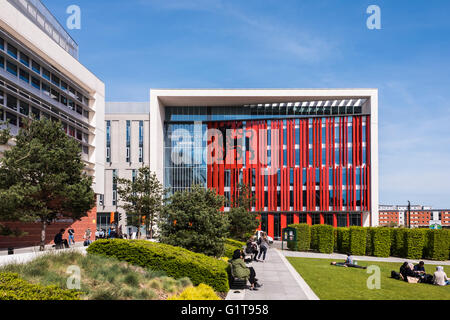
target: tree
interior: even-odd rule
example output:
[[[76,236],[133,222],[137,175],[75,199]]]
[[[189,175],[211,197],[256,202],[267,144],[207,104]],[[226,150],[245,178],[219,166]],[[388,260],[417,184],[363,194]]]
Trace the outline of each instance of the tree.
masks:
[[[231,208],[228,214],[230,222],[230,235],[233,239],[240,240],[244,241],[250,234],[254,234],[259,225],[259,213],[251,210],[255,201],[255,198],[252,194],[251,190],[248,185],[240,184],[237,191],[237,196],[232,199]]]
[[[41,223],[41,237],[40,250],[44,251],[45,245],[46,227],[59,218],[70,218],[74,220],[79,220],[83,217],[87,216],[87,212],[95,206],[95,194],[92,188],[92,178],[83,173],[84,165],[81,159],[79,143],[65,134],[61,123],[44,119],[30,122],[16,135],[16,144],[11,149],[4,152],[4,156],[0,161],[0,221],[10,221],[37,222]]]
[[[214,190],[205,189],[200,186],[194,186],[189,190],[182,192],[177,192],[169,199],[169,203],[165,206],[161,213],[159,224],[161,235],[160,241],[167,244],[183,247],[191,251],[218,257],[223,255],[225,241],[228,234],[229,222],[226,213],[220,211],[224,201],[224,197],[216,194]]]
[[[124,209],[127,215],[128,224],[138,228],[138,239],[140,236],[140,227],[145,222],[147,235],[150,233],[150,238],[153,238],[153,227],[156,223],[155,219],[163,204],[164,197],[166,192],[154,173],[150,171],[149,167],[143,167],[138,170],[138,173],[134,181],[126,179],[117,179],[118,185],[118,193],[122,203],[120,207]]]

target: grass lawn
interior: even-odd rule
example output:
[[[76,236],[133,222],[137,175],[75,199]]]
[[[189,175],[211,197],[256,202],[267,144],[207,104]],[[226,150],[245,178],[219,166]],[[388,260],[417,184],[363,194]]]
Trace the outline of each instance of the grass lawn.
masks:
[[[287,257],[288,260],[321,300],[450,300],[450,286],[443,287],[427,284],[411,284],[403,281],[390,278],[391,270],[399,271],[401,263],[374,262],[372,261],[358,261],[359,265],[363,266],[376,265],[380,267],[381,273],[381,288],[372,290],[367,288],[367,280],[372,274],[368,274],[366,270],[362,269],[339,267],[330,265],[330,262],[335,260],[324,259],[302,258]],[[425,265],[426,273],[433,274],[435,270],[436,265]],[[445,273],[450,276],[450,266],[444,266]]]

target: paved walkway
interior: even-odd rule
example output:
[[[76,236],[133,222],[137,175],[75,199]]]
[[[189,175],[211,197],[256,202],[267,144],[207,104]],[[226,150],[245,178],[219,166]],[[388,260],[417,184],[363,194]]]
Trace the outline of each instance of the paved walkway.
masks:
[[[353,256],[356,261],[366,261],[389,262],[402,263],[406,261],[408,262],[417,263],[422,260],[427,265],[450,265],[450,260],[444,261],[437,261],[421,259],[419,260],[413,260],[404,258],[392,257],[386,258],[367,256]],[[331,254],[325,254],[310,252],[304,252],[288,251],[284,250],[286,251],[281,251],[284,256],[289,257],[313,258],[324,259],[345,260],[347,256],[344,254],[333,253]]]
[[[30,261],[42,255],[60,253],[66,251],[75,250],[80,252],[84,254],[86,253],[86,247],[82,246],[76,246],[78,247],[73,247],[69,249],[54,250],[50,250],[42,252],[30,252],[18,254],[10,255],[1,255],[0,258],[0,266],[2,266],[13,263],[25,263]]]
[[[256,272],[256,276],[263,285],[258,291],[244,290],[230,290],[227,296],[227,300],[318,300],[318,298],[306,283],[290,264],[278,249],[272,248],[268,250],[265,262],[253,262],[252,265]]]

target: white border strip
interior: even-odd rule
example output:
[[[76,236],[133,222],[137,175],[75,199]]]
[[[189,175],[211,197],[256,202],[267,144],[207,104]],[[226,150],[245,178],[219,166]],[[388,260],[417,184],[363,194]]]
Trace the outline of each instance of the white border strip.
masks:
[[[295,269],[289,262],[281,252],[279,249],[275,249],[275,250],[281,258],[281,259],[284,263],[289,271],[303,291],[309,300],[320,300],[319,298],[312,290],[309,286]]]

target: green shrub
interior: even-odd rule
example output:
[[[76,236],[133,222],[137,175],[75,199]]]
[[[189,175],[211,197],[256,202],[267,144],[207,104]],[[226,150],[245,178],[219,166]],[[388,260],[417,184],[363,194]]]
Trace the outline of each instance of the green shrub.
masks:
[[[334,229],[332,226],[328,225],[315,225],[311,227],[312,234],[314,234],[315,247],[318,252],[322,253],[331,253],[333,252],[334,244]]]
[[[370,232],[372,233],[371,242],[372,240],[373,255],[377,257],[389,257],[391,249],[391,233],[392,229],[388,228],[380,227],[375,228],[371,228]]]
[[[418,259],[422,258],[423,254],[424,244],[424,234],[422,230],[416,229],[408,229],[405,233],[405,248],[406,253],[405,257],[411,259]]]
[[[337,238],[338,232],[336,228],[334,230],[334,242],[333,251],[336,252],[338,251],[338,242]]]
[[[297,229],[297,250],[300,251],[307,251],[310,249],[311,241],[311,228],[308,224],[305,223],[301,224],[293,224],[288,226]]]
[[[367,227],[366,230],[366,255],[368,256],[372,256],[374,251],[373,246],[373,241],[374,227]]]
[[[449,251],[450,239],[448,230],[427,230],[426,237],[426,245],[425,243],[426,252],[425,256],[430,259],[435,260],[439,260],[441,261],[449,259]]]
[[[244,242],[231,239],[226,239],[224,247],[225,247],[224,256],[230,259],[231,259],[235,250],[242,250],[245,245],[245,243]]]
[[[350,252],[354,255],[358,255],[360,256],[365,255],[366,247],[366,229],[362,227],[357,226],[353,226],[349,228]]]
[[[18,274],[14,273],[0,273],[0,300],[79,300],[82,293],[74,290],[66,290],[59,288],[56,286],[45,286],[30,283],[20,278]]]
[[[241,249],[247,244],[244,242],[232,239],[229,239],[229,238],[225,240],[225,243],[233,246],[238,247]]]
[[[113,240],[98,240],[91,244],[87,250],[89,254],[98,254],[106,256],[111,256],[123,261],[146,268],[165,271],[169,277],[179,278],[188,277],[195,286],[203,283],[210,285],[218,292],[226,292],[229,290],[227,269],[227,262],[201,254],[192,252],[186,249],[165,244],[151,242],[143,240],[131,240],[115,239]]]
[[[406,241],[405,243],[406,237],[406,233],[408,229],[402,228],[395,228],[393,231],[392,256],[403,257],[407,256],[406,255]]]
[[[349,250],[349,234],[350,236],[349,228],[342,227],[338,227],[337,230],[337,240],[338,242],[337,247],[337,251],[341,253],[347,253]]]
[[[190,287],[186,289],[179,295],[172,296],[167,299],[170,300],[221,300],[210,286],[203,284],[198,285],[200,286],[194,287]]]

